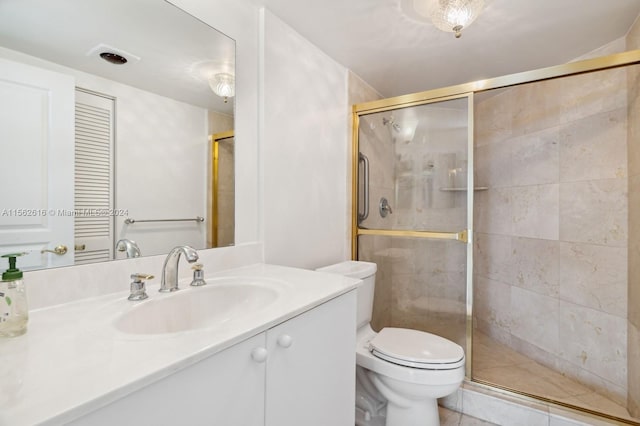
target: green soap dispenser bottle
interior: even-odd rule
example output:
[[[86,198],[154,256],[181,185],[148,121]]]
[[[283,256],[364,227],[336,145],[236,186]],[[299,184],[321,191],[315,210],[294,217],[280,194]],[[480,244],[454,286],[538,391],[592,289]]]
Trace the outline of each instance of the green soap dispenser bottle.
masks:
[[[23,278],[23,272],[16,268],[16,258],[26,253],[14,253],[0,256],[9,260],[9,268],[2,275],[2,281],[0,281],[0,337],[12,337],[21,335],[25,333],[27,329],[28,315],[28,310],[26,294]]]

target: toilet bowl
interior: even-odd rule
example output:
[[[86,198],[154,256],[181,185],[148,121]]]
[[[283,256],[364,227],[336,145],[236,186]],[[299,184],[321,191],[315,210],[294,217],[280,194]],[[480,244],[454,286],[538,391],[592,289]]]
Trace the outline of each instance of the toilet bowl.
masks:
[[[462,347],[437,335],[416,330],[400,328],[383,328],[378,334],[370,327],[377,265],[369,262],[347,261],[316,270],[362,279],[363,283],[357,289],[357,306],[356,371],[356,425],[361,426],[439,426],[437,399],[449,395],[457,390],[464,379],[465,357]]]

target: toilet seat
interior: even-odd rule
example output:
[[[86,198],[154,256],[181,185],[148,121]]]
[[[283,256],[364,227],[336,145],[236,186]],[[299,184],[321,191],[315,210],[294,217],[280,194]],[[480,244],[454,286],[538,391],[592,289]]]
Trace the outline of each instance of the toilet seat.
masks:
[[[421,369],[440,370],[456,369],[464,365],[465,358],[462,347],[442,337],[421,331],[401,328],[383,328],[369,343],[369,351],[376,357],[399,365]]]

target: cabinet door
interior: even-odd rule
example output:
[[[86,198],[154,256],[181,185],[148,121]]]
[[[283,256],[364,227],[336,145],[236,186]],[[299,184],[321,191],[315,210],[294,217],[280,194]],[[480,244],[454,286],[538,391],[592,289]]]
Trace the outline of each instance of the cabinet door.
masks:
[[[72,425],[92,426],[135,425],[172,426],[179,425],[262,426],[264,422],[264,391],[265,363],[257,362],[252,359],[252,350],[265,346],[265,334],[262,333],[167,377],[70,423]]]
[[[354,424],[355,399],[355,339],[356,325],[355,312],[356,308],[355,293],[352,291],[315,308],[267,331],[267,345],[269,356],[267,361],[266,426],[350,426]]]

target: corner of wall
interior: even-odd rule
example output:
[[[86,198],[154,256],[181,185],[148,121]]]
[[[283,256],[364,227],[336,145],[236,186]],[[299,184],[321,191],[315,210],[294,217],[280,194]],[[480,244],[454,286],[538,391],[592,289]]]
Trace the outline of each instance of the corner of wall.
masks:
[[[628,257],[628,314],[627,329],[628,361],[627,372],[630,379],[627,398],[628,409],[631,415],[640,417],[640,383],[630,378],[640,377],[640,268],[637,266],[640,262],[640,218],[640,174],[640,125],[631,117],[637,117],[640,112],[640,70],[638,64],[627,68],[627,92],[628,120],[627,135],[629,212],[628,217],[629,240]],[[640,48],[640,19],[636,19],[625,38],[627,50],[634,50]]]
[[[349,101],[350,105],[371,101],[383,99],[384,97],[379,91],[352,70],[348,68],[348,85]],[[366,93],[367,95],[363,97],[358,96],[358,93]]]

